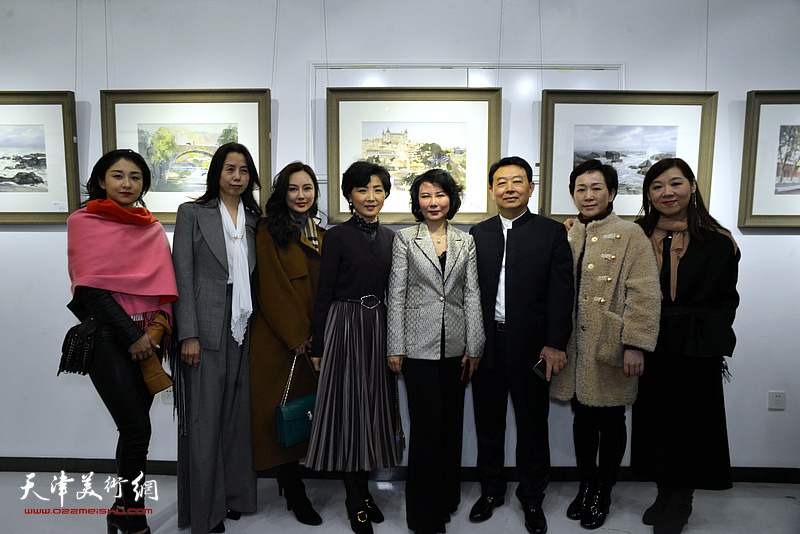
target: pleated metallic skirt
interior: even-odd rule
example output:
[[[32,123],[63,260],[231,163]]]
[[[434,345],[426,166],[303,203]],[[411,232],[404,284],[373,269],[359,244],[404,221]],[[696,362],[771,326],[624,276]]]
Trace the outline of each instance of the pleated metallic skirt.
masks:
[[[386,353],[386,310],[383,304],[371,309],[354,302],[335,301],[331,307],[326,321],[324,350],[306,466],[314,470],[349,472],[391,467],[399,462],[395,438],[398,422],[396,400],[397,377],[388,368]]]

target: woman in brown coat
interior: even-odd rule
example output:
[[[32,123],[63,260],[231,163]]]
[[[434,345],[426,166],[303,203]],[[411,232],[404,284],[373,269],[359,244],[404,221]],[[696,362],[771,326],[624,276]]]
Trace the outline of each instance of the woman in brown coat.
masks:
[[[325,230],[314,222],[318,207],[319,188],[315,173],[310,167],[299,162],[288,164],[276,177],[266,207],[266,218],[260,222],[256,239],[258,283],[258,308],[253,321],[250,354],[250,377],[253,453],[253,469],[264,470],[278,466],[277,477],[280,492],[285,492],[288,507],[302,524],[319,525],[322,521],[306,496],[304,485],[300,477],[299,460],[307,455],[308,440],[288,447],[277,441],[276,408],[281,402],[290,372],[295,362],[288,401],[313,393],[316,388],[316,377],[306,353],[311,341],[313,311],[320,269],[320,246]]]
[[[573,431],[577,465],[581,482],[578,494],[566,512],[570,519],[579,520],[584,528],[595,529],[603,525],[610,503],[610,495],[626,446],[625,406],[633,404],[637,394],[637,378],[644,370],[643,352],[655,348],[658,331],[661,297],[655,258],[648,240],[636,223],[622,220],[614,214],[612,203],[619,185],[615,168],[593,159],[580,164],[570,175],[570,192],[580,213],[578,220],[569,231],[568,237],[573,254],[576,291],[573,332],[567,347],[567,365],[551,382],[550,396],[560,400],[570,400],[574,413]]]

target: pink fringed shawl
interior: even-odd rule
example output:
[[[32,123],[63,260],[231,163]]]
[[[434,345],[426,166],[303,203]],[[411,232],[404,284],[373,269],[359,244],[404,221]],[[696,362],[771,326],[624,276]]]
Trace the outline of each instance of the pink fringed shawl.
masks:
[[[87,207],[73,213],[68,220],[68,269],[72,283],[71,288],[74,293],[76,287],[83,286],[109,290],[120,305],[131,316],[161,309],[171,318],[171,302],[177,300],[177,289],[168,239],[161,224],[146,209],[125,210],[110,200],[98,201],[90,201]]]

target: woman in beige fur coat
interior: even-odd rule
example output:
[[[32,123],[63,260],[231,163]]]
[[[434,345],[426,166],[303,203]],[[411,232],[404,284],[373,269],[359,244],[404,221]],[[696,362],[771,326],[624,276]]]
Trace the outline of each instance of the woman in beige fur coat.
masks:
[[[612,212],[618,186],[616,169],[597,160],[588,160],[577,167],[570,175],[570,192],[580,215],[569,231],[568,237],[573,254],[576,285],[576,304],[573,317],[574,329],[567,348],[568,364],[551,382],[551,397],[571,402],[574,414],[573,431],[577,465],[581,481],[578,494],[567,509],[568,518],[579,520],[584,528],[593,529],[603,526],[610,504],[610,495],[626,446],[625,406],[633,403],[637,393],[637,377],[644,372],[644,351],[652,351],[657,342],[661,297],[656,261],[650,243],[638,225],[621,219]]]

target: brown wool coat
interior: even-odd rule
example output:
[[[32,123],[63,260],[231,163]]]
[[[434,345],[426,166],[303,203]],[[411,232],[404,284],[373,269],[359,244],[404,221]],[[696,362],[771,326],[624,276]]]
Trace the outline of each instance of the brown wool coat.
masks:
[[[305,457],[308,445],[307,440],[288,448],[278,442],[275,409],[281,401],[294,357],[291,349],[298,346],[311,335],[314,305],[320,269],[321,255],[302,234],[300,242],[278,247],[264,225],[260,225],[256,236],[257,270],[257,309],[253,319],[250,343],[250,386],[253,453],[253,469],[263,470]],[[288,399],[292,400],[313,393],[316,389],[316,378],[305,356],[299,356],[297,361]],[[321,246],[325,230],[317,227]]]
[[[624,345],[647,351],[654,350],[658,336],[661,304],[661,294],[655,257],[650,242],[637,224],[623,220],[612,213],[604,219],[586,225],[576,222],[567,234],[573,255],[575,276],[579,258],[583,252],[580,283],[577,289],[577,309],[573,309],[573,331],[567,347],[567,366],[551,381],[550,396],[560,400],[569,400],[575,395],[582,404],[595,407],[629,405],[636,399],[638,381],[636,377],[625,377],[623,370]]]

